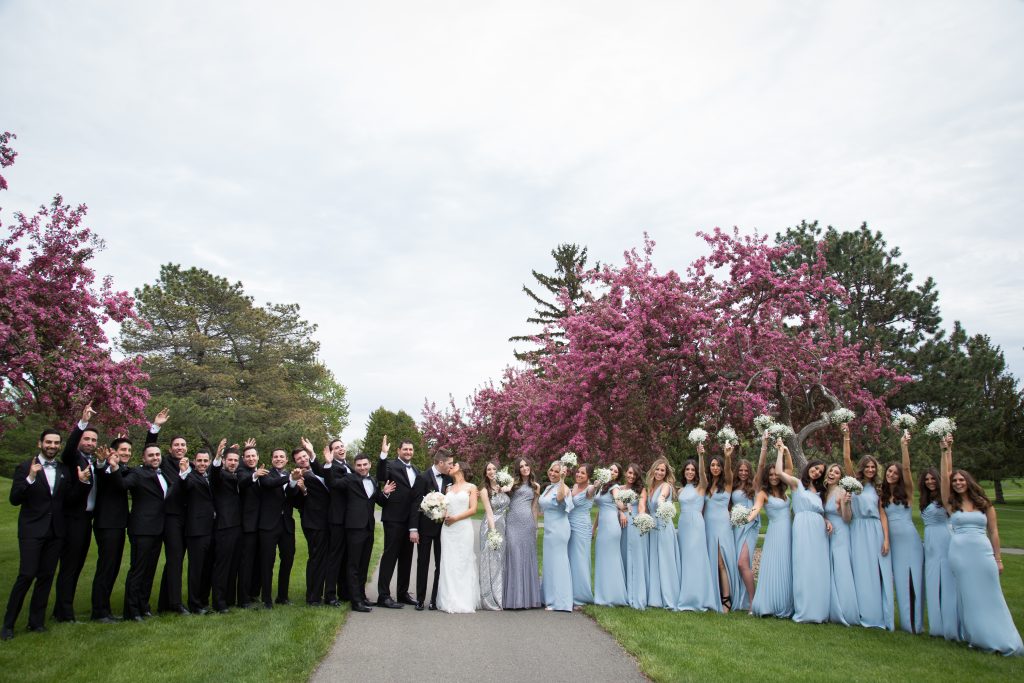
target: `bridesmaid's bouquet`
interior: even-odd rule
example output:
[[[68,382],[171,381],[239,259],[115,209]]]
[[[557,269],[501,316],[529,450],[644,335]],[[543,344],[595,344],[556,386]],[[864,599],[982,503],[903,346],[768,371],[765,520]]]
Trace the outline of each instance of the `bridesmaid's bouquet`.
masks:
[[[956,428],[955,421],[951,418],[941,417],[930,422],[926,428],[926,434],[936,437],[943,438],[955,432]]]
[[[444,495],[440,492],[434,491],[425,495],[420,505],[420,510],[430,519],[435,522],[441,522],[447,517],[447,502]]]
[[[693,444],[700,444],[706,442],[708,438],[708,434],[707,431],[701,428],[696,428],[691,430],[688,436],[688,440]]]
[[[656,524],[654,519],[648,514],[642,513],[635,516],[632,523],[638,530],[641,536],[645,535],[656,528]]]
[[[493,552],[501,549],[503,544],[503,536],[495,529],[487,531],[486,538],[486,547]]]
[[[499,487],[502,488],[513,485],[513,478],[506,467],[496,473],[495,480]]]
[[[759,435],[762,434],[773,425],[775,424],[774,418],[766,414],[762,414],[754,418],[753,424]]]
[[[898,431],[911,430],[917,426],[918,420],[913,415],[896,412],[893,417],[892,427]]]
[[[854,412],[846,408],[840,407],[828,414],[829,421],[833,424],[841,424],[848,423],[857,417]]]
[[[595,468],[593,476],[593,483],[598,486],[602,486],[610,481],[611,481],[611,472],[610,468]]]
[[[742,527],[749,523],[749,516],[752,512],[751,508],[741,505],[734,505],[730,513],[730,521],[732,526],[737,528]]]
[[[614,491],[614,500],[628,507],[638,502],[639,498],[637,494],[634,490],[627,488],[619,488]]]
[[[839,487],[845,491],[854,494],[860,494],[863,490],[863,485],[855,477],[849,476],[844,476],[838,483]]]
[[[670,501],[663,501],[658,506],[656,513],[657,518],[666,524],[672,524],[676,513],[676,508],[674,503]]]
[[[719,443],[724,446],[730,443],[734,444],[738,444],[738,438],[734,429],[731,426],[727,425],[720,429],[716,435]]]
[[[578,459],[575,453],[570,451],[562,455],[560,459],[561,462],[571,468],[576,467],[578,463]]]
[[[795,432],[788,425],[776,423],[768,427],[767,431],[772,438],[784,438],[792,436],[795,436]]]

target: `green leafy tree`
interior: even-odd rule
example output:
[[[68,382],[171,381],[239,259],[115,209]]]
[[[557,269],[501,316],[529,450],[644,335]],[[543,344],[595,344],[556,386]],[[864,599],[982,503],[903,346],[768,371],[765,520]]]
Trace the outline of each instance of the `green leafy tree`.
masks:
[[[370,458],[375,469],[383,437],[387,436],[392,447],[389,457],[396,457],[398,448],[402,441],[409,440],[414,444],[415,454],[412,463],[421,470],[431,465],[431,456],[428,452],[422,435],[412,417],[403,410],[395,412],[380,407],[371,413],[367,423],[366,434],[362,441],[364,450]]]
[[[152,395],[150,406],[169,406],[172,416],[169,430],[210,445],[223,436],[237,441],[254,436],[263,448],[295,445],[302,434],[314,440],[340,433],[347,423],[349,411],[345,389],[318,358],[319,344],[311,337],[317,327],[302,319],[296,304],[269,304],[257,307],[240,282],[232,283],[203,269],[163,265],[157,282],[136,290],[140,314],[145,323],[125,325],[120,342],[126,353],[141,355],[150,378],[146,385]]]
[[[587,268],[587,248],[575,244],[561,243],[550,253],[555,262],[555,275],[546,275],[533,269],[532,274],[537,283],[548,293],[539,294],[525,285],[521,289],[537,304],[534,315],[527,318],[527,322],[543,326],[536,335],[522,335],[510,337],[510,342],[536,342],[538,337],[541,341],[553,340],[557,349],[564,345],[564,334],[558,327],[559,323],[569,315],[569,306],[574,307],[585,300],[587,296],[583,275]],[[535,362],[544,352],[543,348],[522,352],[516,351],[515,356],[519,361]],[[550,296],[552,300],[547,300],[544,296]],[[595,263],[594,269],[600,265]]]

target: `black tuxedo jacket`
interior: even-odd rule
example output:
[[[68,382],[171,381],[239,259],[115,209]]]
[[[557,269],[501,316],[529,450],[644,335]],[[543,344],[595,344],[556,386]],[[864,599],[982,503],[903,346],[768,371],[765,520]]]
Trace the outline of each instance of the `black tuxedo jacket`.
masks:
[[[166,511],[165,506],[167,500],[180,491],[182,483],[178,474],[171,477],[164,475],[168,488],[168,493],[165,500],[155,469],[143,466],[129,469],[120,480],[112,476],[109,481],[118,482],[126,489],[131,491],[132,503],[128,528],[130,535],[163,535]]]
[[[77,468],[87,468],[90,464],[88,458],[78,450],[83,431],[76,424],[69,436],[61,455],[61,462],[77,477]],[[93,477],[89,484],[79,484],[65,502],[64,513],[72,517],[80,517],[85,515],[89,493],[93,486],[97,485],[96,477]]]
[[[237,471],[241,510],[241,524],[243,533],[256,532],[259,527],[260,505],[260,490],[257,484],[253,479],[254,470],[248,468],[241,464]]]
[[[184,515],[186,506],[184,487],[176,486],[168,494],[165,504],[165,513],[169,515]],[[164,454],[161,461],[160,467],[164,473],[165,477],[169,480],[173,479],[175,482],[180,483],[180,471],[178,462],[173,459],[170,455]]]
[[[300,509],[301,525],[304,530],[323,530],[328,528],[329,520],[329,512],[331,501],[331,493],[327,485],[321,482],[312,471],[306,471],[302,477],[306,488],[305,495],[296,487],[293,491],[294,505]]]
[[[410,482],[405,465],[399,458],[378,459],[376,474],[378,487],[382,488],[388,481],[396,481],[397,487],[387,499],[387,504],[383,506],[381,521],[388,523],[397,523],[408,525],[412,515],[414,495],[413,486]],[[413,467],[414,472],[417,477],[420,473]]]
[[[45,468],[36,474],[34,482],[30,484],[27,479],[32,462],[36,460],[38,456],[20,463],[15,470],[10,495],[10,501],[12,505],[20,506],[18,521],[18,538],[45,538],[48,534],[52,523],[54,534],[62,538],[65,534],[64,506],[68,498],[73,496],[72,490],[84,486],[78,480],[77,471],[72,475],[70,468],[56,460],[56,476],[54,490],[52,494],[45,473]]]
[[[240,491],[239,471],[232,473],[227,471],[220,467],[211,467],[210,471],[216,517],[216,526],[218,530],[231,528],[240,526],[242,518],[242,501]],[[248,476],[251,483],[251,472]]]
[[[345,525],[345,511],[346,501],[343,493],[335,488],[330,487],[330,503],[328,515],[328,520],[331,525]],[[335,478],[340,479],[353,471],[345,462],[334,460],[330,467],[315,461],[310,465],[314,472],[327,480],[327,472],[331,470]]]
[[[214,529],[215,513],[213,483],[193,469],[182,482],[183,496],[185,503],[185,530],[186,536],[196,536],[211,535]]]
[[[426,494],[434,491],[444,494],[453,481],[448,475],[441,475],[442,483],[442,489],[438,489],[431,467],[417,475],[413,490],[414,494],[409,523],[409,528],[418,530],[419,534],[432,537],[438,537],[444,522],[435,522],[420,511],[420,505]]]
[[[345,499],[345,529],[353,529],[372,530],[375,521],[374,514],[374,502],[383,507],[387,500],[377,483],[368,477],[373,485],[373,496],[367,496],[360,476],[354,472],[341,476],[336,476],[333,467],[326,470],[328,483],[332,490],[337,490]]]
[[[287,532],[294,533],[294,526],[293,507],[291,499],[295,493],[290,491],[287,483],[290,474],[286,469],[279,472],[272,468],[266,475],[258,479],[256,483],[259,489],[259,519],[258,526],[259,530],[273,530],[279,520],[283,520]]]
[[[110,474],[106,473],[107,465],[101,462],[96,465],[96,480],[97,492],[94,513],[94,527],[101,529],[124,529],[128,527],[129,517],[129,504],[128,493],[125,487],[118,482],[111,481],[110,477],[122,477],[130,468],[122,463],[117,471]],[[157,435],[148,431],[144,447],[156,443]]]

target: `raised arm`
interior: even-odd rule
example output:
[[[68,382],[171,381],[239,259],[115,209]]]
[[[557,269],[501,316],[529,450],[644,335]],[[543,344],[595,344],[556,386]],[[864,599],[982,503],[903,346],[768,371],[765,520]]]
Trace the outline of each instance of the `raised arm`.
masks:
[[[777,454],[775,468],[776,473],[782,481],[788,485],[791,489],[796,490],[799,486],[800,482],[798,478],[794,477],[789,470],[784,469],[784,462],[785,454],[788,450],[784,444],[781,438],[776,441]]]
[[[754,478],[754,484],[755,490],[760,490],[763,485],[766,467],[766,462],[768,447],[770,436],[766,430],[762,435],[762,443]]]
[[[788,447],[783,444],[784,460],[784,466],[782,471],[786,474],[793,476],[795,470],[792,455]]]
[[[724,445],[724,476],[725,490],[731,494],[733,485],[732,462],[732,458],[735,446],[730,442]]]
[[[763,507],[767,500],[767,493],[762,490],[760,490],[755,494],[754,505],[747,519],[748,523],[755,521],[758,517]]]
[[[704,454],[705,450],[703,443],[697,444],[698,460],[698,472],[699,492],[702,497],[706,493],[708,485],[707,474],[705,468]]]
[[[942,498],[941,503],[946,510],[948,515],[952,515],[953,511],[950,501],[951,485],[950,479],[952,470],[952,435],[948,435],[942,440],[940,462],[940,477],[939,475],[940,494]]]
[[[852,459],[851,450],[849,426],[845,422],[840,426],[843,436],[843,455],[844,467],[848,476],[855,476],[856,472]]]
[[[911,461],[909,449],[910,434],[908,430],[904,430],[901,440],[902,465],[904,472],[904,485],[907,497],[909,507],[913,508],[914,504],[914,480],[911,469]]]
[[[376,469],[376,477],[380,486],[383,486],[387,480],[387,472],[388,468],[387,461],[388,454],[390,447],[387,436],[384,436],[382,441],[381,450]]]

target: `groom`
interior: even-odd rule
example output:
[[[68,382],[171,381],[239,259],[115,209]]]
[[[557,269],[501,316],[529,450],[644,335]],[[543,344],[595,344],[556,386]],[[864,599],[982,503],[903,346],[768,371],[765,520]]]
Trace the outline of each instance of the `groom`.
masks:
[[[442,448],[435,453],[432,467],[418,475],[413,490],[413,501],[410,520],[410,537],[413,543],[418,545],[417,556],[417,596],[415,607],[417,611],[423,611],[426,594],[428,568],[432,547],[434,556],[434,576],[429,605],[430,610],[436,610],[436,596],[438,587],[441,550],[441,540],[440,535],[443,522],[435,522],[420,511],[420,503],[427,494],[433,492],[445,493],[453,481],[447,474],[453,462],[453,456]]]

